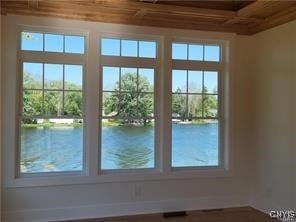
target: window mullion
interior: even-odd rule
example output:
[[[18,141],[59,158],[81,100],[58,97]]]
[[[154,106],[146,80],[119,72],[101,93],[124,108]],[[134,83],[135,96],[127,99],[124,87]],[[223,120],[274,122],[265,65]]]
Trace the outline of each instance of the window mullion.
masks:
[[[86,66],[86,71],[87,75],[85,77],[85,92],[86,97],[85,114],[85,132],[86,130],[85,139],[85,153],[86,169],[91,177],[97,176],[98,172],[98,164],[100,160],[100,153],[98,148],[100,139],[100,122],[96,123],[98,119],[99,113],[99,100],[93,98],[98,98],[99,88],[100,82],[99,75],[100,71],[99,67],[100,57],[98,51],[99,48],[97,39],[99,38],[95,33],[91,32],[89,36],[87,55],[88,62]]]
[[[160,167],[163,172],[169,172],[171,169],[171,136],[172,138],[171,131],[171,86],[172,76],[171,74],[172,70],[171,47],[171,38],[164,38],[163,47],[159,50],[162,58],[161,63],[160,85],[160,91],[159,89],[160,97],[160,113],[159,111],[160,116],[159,120],[160,124],[160,128],[159,132],[160,138],[160,145],[161,143],[160,150]]]

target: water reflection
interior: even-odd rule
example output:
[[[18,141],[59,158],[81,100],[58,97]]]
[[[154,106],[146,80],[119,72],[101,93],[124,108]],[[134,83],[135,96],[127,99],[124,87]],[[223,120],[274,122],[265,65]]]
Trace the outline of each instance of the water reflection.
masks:
[[[116,162],[119,168],[123,169],[140,168],[144,168],[148,163],[151,159],[153,153],[151,149],[147,147],[129,147],[127,148],[120,148],[114,151],[109,151],[108,154],[110,156],[110,160]]]
[[[42,172],[82,170],[83,162],[83,127],[41,127],[39,128],[22,128],[22,134],[21,157],[21,172]],[[102,128],[102,147],[101,165],[102,169],[127,169],[152,168],[155,166],[154,153],[154,126],[107,126]],[[210,124],[173,124],[172,159],[172,163],[174,167],[185,166],[216,166],[218,163],[218,123],[212,123]]]
[[[154,168],[154,126],[125,126],[109,126],[103,127],[102,134],[102,169],[119,169],[142,168]]]

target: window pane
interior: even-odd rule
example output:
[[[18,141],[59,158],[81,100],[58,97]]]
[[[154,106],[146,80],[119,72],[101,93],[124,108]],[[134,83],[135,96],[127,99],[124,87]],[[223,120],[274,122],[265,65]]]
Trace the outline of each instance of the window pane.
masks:
[[[127,40],[121,40],[121,55],[124,56],[137,57],[138,55],[138,49],[137,42],[139,41]]]
[[[173,43],[172,46],[172,58],[175,59],[186,60],[188,59],[187,52],[187,44]]]
[[[172,73],[172,92],[176,93],[187,92],[187,71],[185,70],[173,70]]]
[[[207,166],[218,166],[219,163],[218,158],[218,138],[219,126],[218,121],[209,121],[199,122],[197,121],[190,124],[172,124],[172,165],[174,167],[184,167]]]
[[[58,91],[45,91],[44,94],[44,114],[48,116],[61,116],[63,113],[63,107],[62,96],[62,92]]]
[[[119,72],[120,68],[118,67],[103,67],[103,90],[106,91],[110,91],[119,90]]]
[[[120,40],[116,39],[105,39],[105,38],[101,40],[101,51],[102,55],[116,56],[120,56]]]
[[[204,93],[210,93],[217,94],[218,92],[218,74],[217,72],[209,71],[205,71],[204,74]]]
[[[189,60],[192,60],[203,61],[203,45],[197,45],[189,44]]]
[[[83,67],[80,65],[66,65],[64,66],[65,72],[65,81],[64,79],[65,89],[68,90],[82,90],[83,76]]]
[[[64,36],[63,35],[49,34],[45,34],[45,51],[52,52],[63,52],[63,48],[64,44],[63,41]]]
[[[27,120],[22,122],[21,131],[21,173],[53,172],[70,171],[81,171],[83,168],[83,133],[82,120],[64,119],[32,119],[29,121]]]
[[[104,92],[103,95],[103,101],[102,116],[107,117],[114,117],[118,115],[119,115],[119,110],[120,112],[119,105],[119,101],[120,95],[119,97],[119,92],[113,92],[115,93],[108,92]]]
[[[23,63],[23,88],[26,89],[42,89],[43,85],[43,65],[40,63]]]
[[[44,85],[45,89],[63,89],[63,65],[57,64],[44,64]]]
[[[138,94],[133,92],[131,93],[120,93],[116,92],[118,93],[113,93],[111,98],[113,106],[114,106],[114,110],[120,118],[137,118],[138,116],[138,104],[137,100],[138,98]]]
[[[154,127],[152,123],[145,126],[144,124],[138,124],[136,119],[132,124],[131,120],[125,119],[109,120],[103,119],[102,126],[102,149],[101,166],[103,170],[116,169],[131,169],[150,168],[154,168]]]
[[[137,72],[137,68],[121,68],[121,91],[137,92],[138,90],[138,83]]]
[[[137,117],[141,118],[140,122],[144,124],[145,125],[149,123],[150,122],[149,118],[153,118],[154,116],[154,94],[152,93],[141,93],[139,94],[138,95],[138,105],[137,103],[138,112]]]
[[[220,60],[220,47],[216,45],[205,45],[205,51],[204,60],[207,61],[212,61],[219,62]]]
[[[21,34],[21,49],[24,50],[41,51],[43,51],[43,34],[41,33],[23,32]]]
[[[172,94],[172,113],[173,121],[175,122],[179,122],[181,121],[177,118],[180,118],[184,120],[187,116],[187,106],[186,108],[187,100],[187,95],[185,94]],[[175,120],[173,119],[176,118]]]
[[[202,75],[202,71],[188,71],[188,92],[191,93],[201,93],[202,91],[202,81],[203,76]]]
[[[83,102],[82,101],[82,92],[80,92],[68,91],[64,92],[64,115],[75,116],[82,116]]]
[[[188,120],[191,121],[192,121],[192,117],[202,117],[202,96],[200,95],[188,95]]]
[[[68,53],[75,53],[84,54],[85,50],[85,38],[82,36],[65,36],[65,52]]]
[[[203,100],[204,113],[204,117],[210,118],[214,118],[218,117],[218,96],[216,95],[204,95]]]
[[[139,82],[138,91],[141,92],[153,92],[154,90],[154,69],[144,69],[140,68],[138,69],[139,77]]]
[[[139,41],[139,57],[152,58],[156,58],[156,42],[143,41]]]
[[[38,116],[42,114],[42,102],[43,98],[42,94],[42,90],[24,90],[23,92],[23,96],[22,100],[23,104],[23,116]]]

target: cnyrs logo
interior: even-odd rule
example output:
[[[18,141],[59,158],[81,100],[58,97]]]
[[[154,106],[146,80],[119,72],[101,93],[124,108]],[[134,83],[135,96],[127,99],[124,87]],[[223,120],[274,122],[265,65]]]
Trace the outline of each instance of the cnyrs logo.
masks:
[[[294,221],[296,222],[296,212],[292,210],[277,210],[275,211],[270,211],[270,214],[271,218],[278,219],[282,221],[294,222]]]

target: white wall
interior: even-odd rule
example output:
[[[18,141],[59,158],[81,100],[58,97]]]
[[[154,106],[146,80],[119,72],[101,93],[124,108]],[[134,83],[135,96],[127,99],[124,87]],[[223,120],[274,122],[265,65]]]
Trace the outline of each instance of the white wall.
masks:
[[[296,210],[296,147],[295,141],[296,137],[295,107],[296,101],[296,21],[294,21],[255,35],[251,39],[253,46],[252,48],[253,70],[250,74],[252,79],[252,88],[253,108],[252,112],[253,120],[252,136],[253,156],[252,164],[254,164],[253,172],[254,176],[252,180],[254,184],[252,192],[253,194],[252,201],[254,206],[266,211],[283,209]]]
[[[2,111],[1,113],[2,108],[2,104],[1,100],[2,96],[1,90],[2,92],[2,87],[0,87],[0,220],[1,222],[2,214],[2,154],[2,139],[1,141],[2,133]],[[0,15],[0,86],[2,86],[2,73],[1,66],[2,59],[1,61],[2,50],[1,44],[2,46],[2,15]],[[1,2],[0,5],[1,7]]]
[[[250,162],[249,129],[250,125],[248,120],[249,114],[248,110],[251,102],[249,91],[250,83],[248,70],[250,62],[246,52],[250,50],[248,38],[237,36],[231,34],[235,43],[236,49],[231,56],[238,65],[231,72],[231,86],[233,90],[230,95],[232,104],[231,109],[233,124],[232,149],[234,153],[233,160],[234,170],[233,175],[227,177],[207,178],[198,178],[163,180],[129,182],[103,183],[51,186],[21,187],[11,187],[5,183],[3,189],[3,209],[7,221],[35,221],[85,217],[96,217],[157,212],[173,210],[218,208],[222,207],[245,206],[249,203],[249,192],[250,188],[249,169]],[[14,103],[11,103],[11,98],[15,98],[15,79],[17,74],[15,62],[16,54],[15,39],[4,32],[4,56],[3,90],[4,118],[4,126],[10,129],[14,127]],[[89,28],[98,26],[98,23],[63,20],[16,16],[4,16],[4,30],[12,29],[15,21],[23,23],[28,22],[59,26]],[[180,35],[188,35],[193,37],[208,36],[219,38],[224,38],[230,34],[177,30],[148,28],[148,32],[160,34],[167,33],[180,33]],[[5,149],[4,156],[9,156],[9,149],[14,149],[14,135],[5,130],[3,134]],[[104,25],[110,29],[126,30],[129,26],[115,25]],[[135,185],[141,188],[140,195],[135,195]],[[5,168],[2,173],[6,174],[12,170]],[[139,32],[144,28],[131,28]]]

